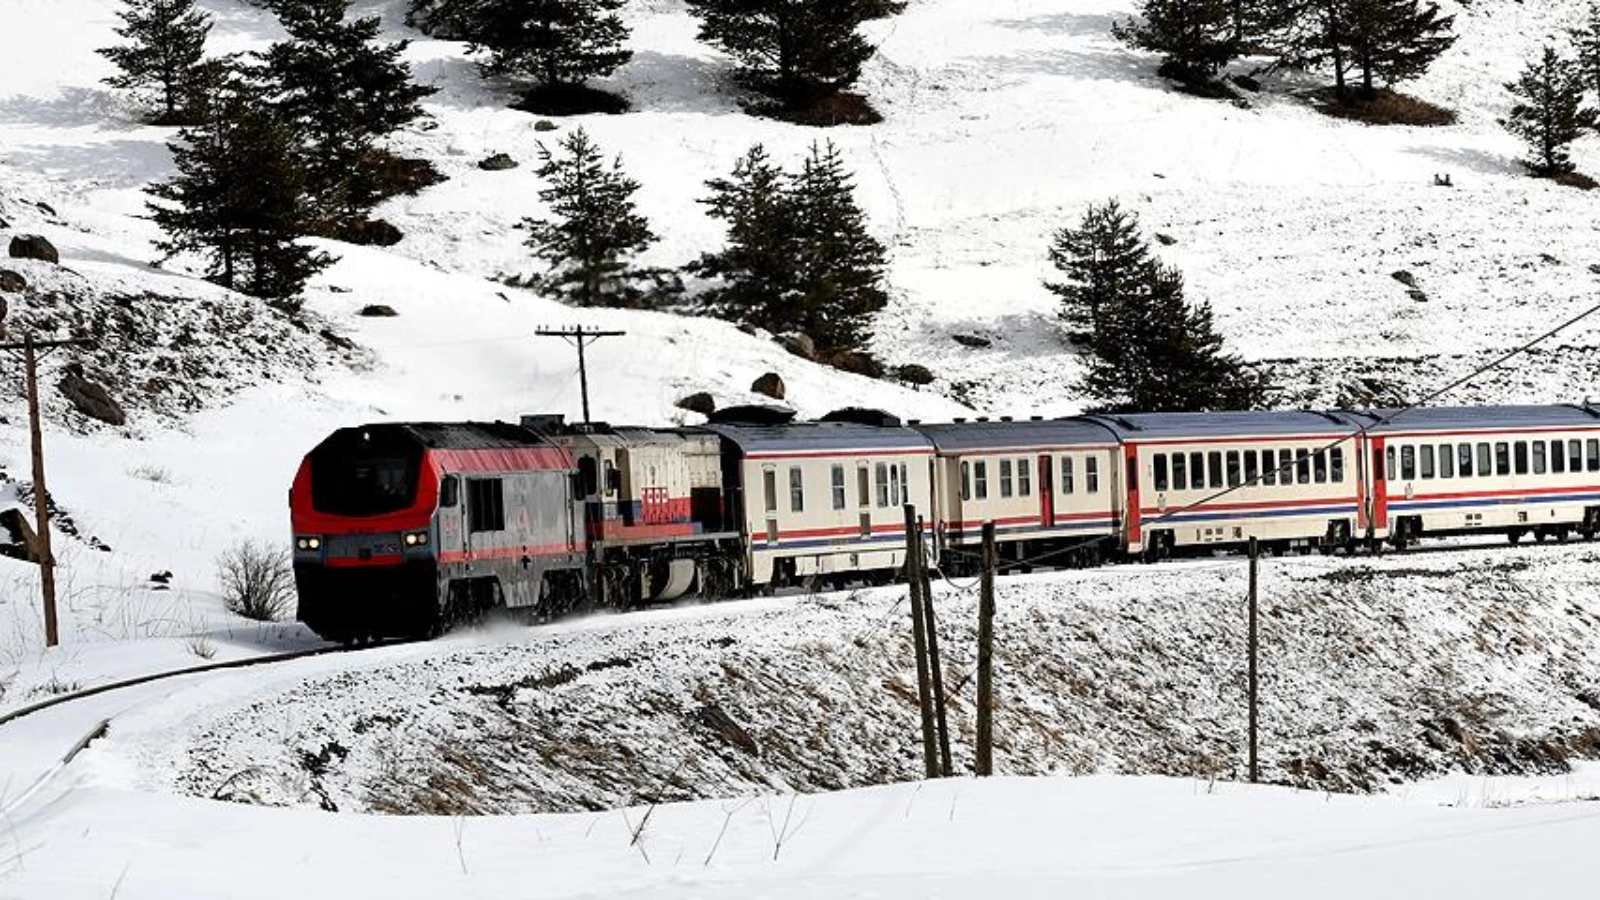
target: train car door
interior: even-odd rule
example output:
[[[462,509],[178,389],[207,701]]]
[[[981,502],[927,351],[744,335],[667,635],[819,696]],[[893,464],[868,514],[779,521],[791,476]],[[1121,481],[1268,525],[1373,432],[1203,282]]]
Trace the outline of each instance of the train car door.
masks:
[[[1127,548],[1130,553],[1142,550],[1141,494],[1139,477],[1139,458],[1137,445],[1131,442],[1124,446],[1124,467],[1125,489],[1122,494],[1126,497]]]
[[[1040,503],[1041,526],[1048,529],[1054,526],[1055,512],[1055,497],[1053,465],[1053,457],[1048,454],[1041,454],[1038,458],[1038,487]]]
[[[1371,490],[1372,526],[1378,533],[1388,530],[1388,474],[1386,464],[1386,442],[1383,437],[1372,438],[1371,447]]]

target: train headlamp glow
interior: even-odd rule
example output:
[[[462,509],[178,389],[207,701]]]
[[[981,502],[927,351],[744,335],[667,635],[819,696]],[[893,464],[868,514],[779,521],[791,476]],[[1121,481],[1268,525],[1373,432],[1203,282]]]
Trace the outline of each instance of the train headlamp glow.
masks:
[[[403,539],[406,546],[411,547],[425,546],[428,541],[428,532],[414,532],[405,534]]]
[[[301,537],[296,540],[296,548],[302,551],[314,551],[320,549],[322,542],[319,537]]]

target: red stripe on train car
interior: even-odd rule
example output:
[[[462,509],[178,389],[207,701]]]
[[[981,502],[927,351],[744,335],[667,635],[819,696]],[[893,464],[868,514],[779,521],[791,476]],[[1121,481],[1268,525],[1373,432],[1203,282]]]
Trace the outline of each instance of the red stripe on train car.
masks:
[[[446,472],[474,473],[512,473],[522,471],[572,470],[575,466],[571,456],[565,449],[554,447],[531,447],[526,448],[474,449],[435,449],[426,451],[425,458],[434,461]]]

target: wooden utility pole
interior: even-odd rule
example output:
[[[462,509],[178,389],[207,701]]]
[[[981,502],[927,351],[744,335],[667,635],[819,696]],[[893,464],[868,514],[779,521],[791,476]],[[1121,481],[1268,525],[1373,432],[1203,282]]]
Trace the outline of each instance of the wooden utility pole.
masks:
[[[953,767],[946,707],[946,700],[937,632],[937,623],[933,601],[933,594],[921,526],[918,522],[917,533],[918,572],[922,585],[921,595],[925,607],[924,618],[929,659],[929,668],[935,714],[941,773],[945,778],[953,775]]]
[[[995,576],[996,572],[995,525],[992,520],[982,525],[982,543],[978,638],[976,735],[975,774],[979,776],[993,775],[993,690],[992,669],[993,647],[993,621],[995,613]]]
[[[1257,783],[1259,778],[1258,755],[1258,575],[1259,549],[1256,537],[1250,537],[1248,547],[1249,568],[1248,585],[1248,763],[1250,783]]]
[[[557,337],[565,339],[576,346],[578,356],[583,420],[586,425],[591,421],[585,350],[588,342],[601,338],[626,335],[624,331],[587,330],[581,325],[568,329],[553,329],[541,328],[536,330],[536,336]]]
[[[59,634],[54,571],[55,562],[52,553],[48,489],[46,484],[37,370],[39,360],[50,350],[67,346],[86,346],[93,343],[87,340],[37,341],[30,331],[21,343],[0,344],[0,350],[21,351],[24,364],[29,413],[32,466],[32,480],[36,517],[36,545],[34,549],[40,567],[46,646],[53,647],[59,643]]]
[[[914,647],[917,669],[919,702],[926,777],[935,778],[940,776],[929,673],[920,563],[919,540],[915,507],[907,503],[904,508],[906,542],[906,558],[905,565],[912,616]]]

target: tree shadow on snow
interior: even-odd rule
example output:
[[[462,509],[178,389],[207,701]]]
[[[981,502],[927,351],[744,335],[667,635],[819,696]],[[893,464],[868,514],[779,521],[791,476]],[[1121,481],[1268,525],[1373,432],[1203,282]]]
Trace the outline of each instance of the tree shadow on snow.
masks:
[[[1001,19],[993,21],[996,26],[1012,30],[1038,32],[1054,36],[1110,36],[1113,25],[1125,18],[1106,14],[1057,13],[1020,19]]]
[[[626,95],[637,111],[715,113],[740,112],[738,98],[746,92],[734,79],[734,69],[729,63],[680,55],[641,50],[610,78],[597,81],[596,86]]]
[[[0,123],[61,128],[90,128],[103,131],[119,131],[142,126],[137,120],[139,110],[128,105],[111,91],[76,87],[62,88],[59,98],[45,99],[22,95],[14,95],[0,99]]]
[[[255,41],[274,42],[283,40],[288,36],[274,14],[264,8],[232,0],[198,0],[196,7],[207,14],[213,23],[212,38],[223,35],[238,34]]]
[[[1436,160],[1448,166],[1482,174],[1505,175],[1517,175],[1526,174],[1526,169],[1512,157],[1476,149],[1435,146],[1410,147],[1410,152]]]
[[[9,160],[18,166],[68,180],[86,183],[101,189],[127,189],[141,187],[170,173],[172,169],[171,153],[160,139],[144,140],[120,139],[75,146],[43,144],[15,146],[8,153]]]

